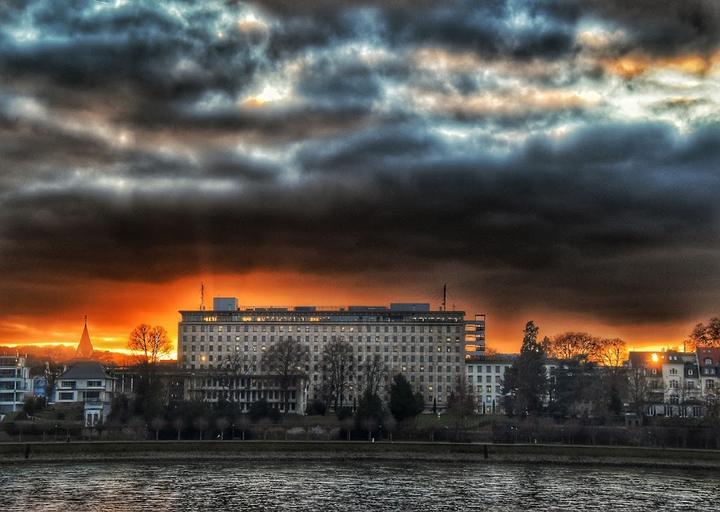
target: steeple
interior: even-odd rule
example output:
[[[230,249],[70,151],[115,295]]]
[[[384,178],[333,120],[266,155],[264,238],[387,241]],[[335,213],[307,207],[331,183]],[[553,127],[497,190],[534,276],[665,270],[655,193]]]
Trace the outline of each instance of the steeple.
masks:
[[[92,345],[88,331],[87,324],[87,315],[85,315],[85,319],[84,326],[80,341],[77,347],[76,352],[76,358],[91,358],[94,350]]]

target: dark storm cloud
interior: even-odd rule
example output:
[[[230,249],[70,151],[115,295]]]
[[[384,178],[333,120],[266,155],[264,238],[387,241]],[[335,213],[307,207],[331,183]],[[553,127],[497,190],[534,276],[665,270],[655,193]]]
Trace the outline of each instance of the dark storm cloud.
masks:
[[[667,56],[697,53],[708,54],[719,49],[720,41],[720,4],[715,0],[694,0],[672,1],[634,0],[630,2],[623,0],[542,0],[531,7],[537,11],[547,14],[569,23],[574,23],[583,18],[593,18],[619,26],[627,31],[629,40],[613,46],[612,51],[619,54],[637,51],[659,56]]]
[[[611,101],[628,91],[602,90],[603,76],[576,65],[580,52],[575,34],[584,19],[623,26],[630,38],[607,55],[636,51],[660,56],[715,48],[717,9],[710,2],[687,2],[685,8],[647,2],[572,2],[261,2],[260,21],[238,22],[247,6],[241,3],[218,4],[129,2],[114,10],[90,1],[7,3],[0,7],[0,265],[4,290],[22,290],[23,301],[1,300],[5,311],[18,311],[48,284],[66,280],[164,281],[201,272],[237,272],[273,269],[373,278],[378,272],[392,272],[399,285],[447,270],[462,275],[455,287],[505,309],[540,306],[585,313],[621,323],[685,317],[719,301],[720,131],[710,112],[705,126],[690,123],[682,130],[668,122],[619,122],[627,113]],[[689,98],[651,106],[664,115],[713,108],[713,102]],[[572,86],[590,77],[600,106],[573,95]]]
[[[103,190],[51,190],[19,196],[6,202],[2,218],[4,246],[1,271],[10,280],[23,276],[20,261],[34,269],[36,277],[62,272],[85,279],[99,274],[108,278],[162,280],[209,269],[216,271],[244,271],[256,268],[279,268],[328,273],[394,270],[431,268],[448,263],[476,268],[467,273],[467,285],[483,282],[498,304],[541,304],[549,300],[561,308],[590,312],[623,321],[682,316],[709,296],[717,299],[713,280],[702,280],[697,265],[715,273],[717,252],[720,178],[717,174],[719,131],[710,128],[686,139],[665,126],[610,126],[587,129],[563,144],[536,139],[518,156],[499,160],[472,154],[438,161],[444,145],[429,138],[414,138],[400,130],[392,141],[387,133],[355,144],[340,144],[306,164],[319,171],[300,184],[258,183],[212,192],[176,188],[173,193],[140,189],[122,200]],[[391,145],[408,158],[402,166],[388,157]],[[83,233],[83,244],[77,242],[76,233]],[[682,297],[682,307],[672,297]]]

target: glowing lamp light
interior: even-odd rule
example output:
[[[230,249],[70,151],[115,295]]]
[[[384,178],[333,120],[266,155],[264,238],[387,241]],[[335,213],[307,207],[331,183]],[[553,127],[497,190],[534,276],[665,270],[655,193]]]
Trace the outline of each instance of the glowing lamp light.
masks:
[[[657,363],[659,360],[658,354],[654,353],[651,356],[651,360],[655,363]]]

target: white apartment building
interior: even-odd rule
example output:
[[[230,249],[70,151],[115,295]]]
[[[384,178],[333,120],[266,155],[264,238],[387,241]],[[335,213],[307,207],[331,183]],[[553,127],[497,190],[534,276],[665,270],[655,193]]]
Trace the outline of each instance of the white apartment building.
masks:
[[[235,298],[214,298],[212,311],[197,310],[181,311],[178,336],[178,363],[181,368],[200,370],[217,368],[230,357],[241,360],[242,371],[247,375],[262,374],[261,356],[274,343],[289,337],[304,344],[309,352],[304,369],[307,381],[305,392],[307,400],[320,399],[325,378],[323,367],[323,349],[334,339],[347,340],[353,347],[353,365],[350,370],[350,388],[345,397],[348,406],[358,399],[364,389],[363,363],[371,358],[379,358],[384,367],[386,384],[395,373],[403,373],[414,388],[423,394],[428,410],[435,401],[442,410],[459,379],[464,377],[466,343],[474,350],[484,345],[484,318],[466,322],[463,311],[432,311],[428,303],[392,303],[388,306],[303,307],[239,307]]]
[[[503,386],[505,373],[518,356],[514,354],[495,354],[469,357],[465,365],[468,384],[476,400],[478,412],[482,414],[503,414]]]
[[[26,357],[14,356],[0,356],[0,413],[7,413],[22,410],[26,398],[32,396],[33,390],[32,380],[29,375],[29,369],[26,365]]]
[[[115,391],[115,380],[105,370],[102,364],[92,361],[79,361],[74,364],[57,379],[55,398],[55,404],[59,407],[81,403],[86,426],[92,427],[105,420],[109,416],[111,404]]]

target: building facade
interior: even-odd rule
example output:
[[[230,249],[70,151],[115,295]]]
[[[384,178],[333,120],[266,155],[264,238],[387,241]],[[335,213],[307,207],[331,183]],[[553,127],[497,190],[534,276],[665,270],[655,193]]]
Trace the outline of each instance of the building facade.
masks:
[[[469,386],[476,400],[478,412],[482,414],[500,414],[504,413],[503,404],[503,388],[505,373],[518,356],[515,354],[495,354],[491,355],[470,356],[466,361],[466,372]]]
[[[55,394],[55,405],[60,407],[78,404],[82,406],[85,425],[91,427],[103,422],[109,415],[112,399],[115,394],[115,379],[106,372],[102,364],[92,361],[78,361],[58,377]]]
[[[263,374],[262,355],[274,343],[289,338],[301,342],[307,350],[304,372],[306,380],[304,400],[323,399],[323,388],[327,378],[323,370],[323,355],[325,347],[334,340],[348,341],[353,351],[349,379],[350,387],[345,396],[345,405],[351,405],[364,390],[363,363],[372,358],[380,361],[384,367],[385,383],[396,373],[404,374],[415,390],[421,392],[429,410],[434,400],[441,409],[464,373],[466,341],[471,338],[473,345],[484,346],[484,318],[480,331],[474,324],[469,334],[463,311],[433,311],[427,303],[393,303],[388,306],[352,306],[341,308],[308,306],[291,308],[261,307],[239,307],[235,298],[215,298],[212,311],[181,311],[178,336],[178,363],[181,368],[193,370],[214,370],[230,359],[239,363],[239,370],[247,376]]]
[[[0,413],[6,413],[22,410],[25,399],[33,395],[33,388],[32,379],[30,378],[29,369],[26,365],[26,358],[16,355],[14,356],[0,356]]]
[[[646,414],[656,416],[700,417],[704,415],[708,403],[715,400],[714,388],[714,377],[717,367],[717,360],[711,352],[716,349],[699,349],[695,352],[664,351],[660,352],[644,351],[630,352],[628,361],[629,373],[630,400],[644,403],[643,409]],[[710,385],[707,381],[713,381]]]

